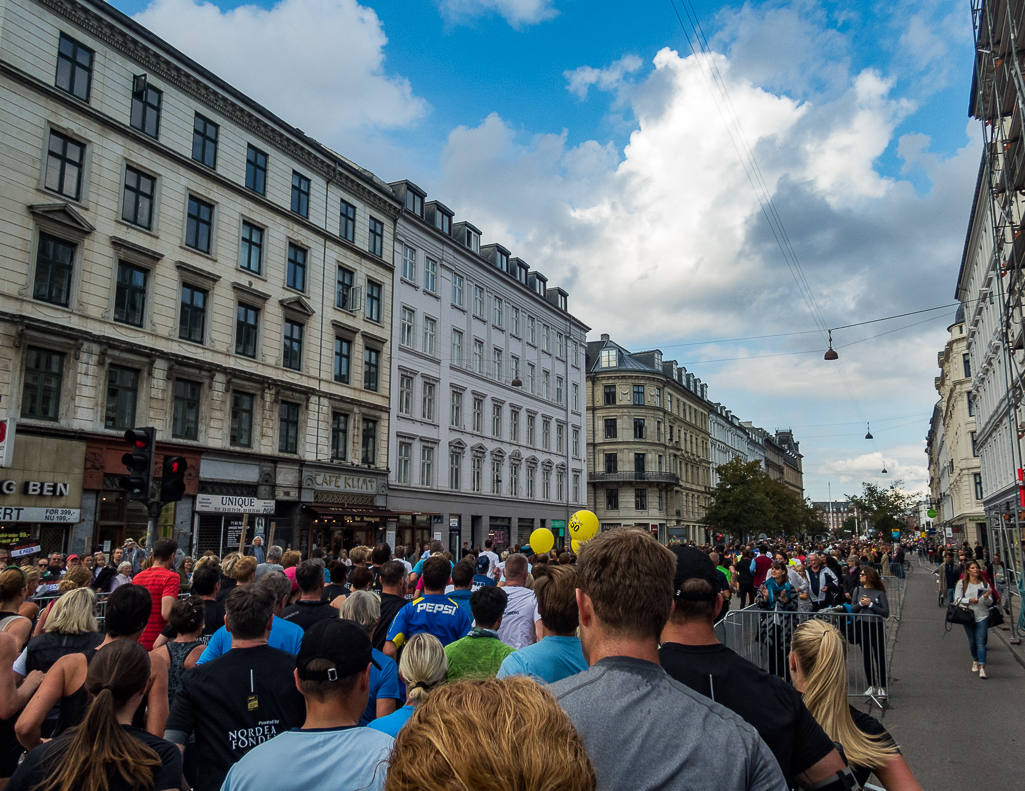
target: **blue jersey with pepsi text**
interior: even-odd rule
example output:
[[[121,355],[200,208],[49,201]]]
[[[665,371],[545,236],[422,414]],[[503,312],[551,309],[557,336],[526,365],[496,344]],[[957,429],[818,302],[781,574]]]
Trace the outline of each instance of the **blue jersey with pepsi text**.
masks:
[[[459,604],[444,594],[428,594],[405,605],[398,611],[388,631],[387,639],[393,641],[399,649],[414,635],[425,632],[435,635],[444,646],[467,635],[471,628],[471,622]]]

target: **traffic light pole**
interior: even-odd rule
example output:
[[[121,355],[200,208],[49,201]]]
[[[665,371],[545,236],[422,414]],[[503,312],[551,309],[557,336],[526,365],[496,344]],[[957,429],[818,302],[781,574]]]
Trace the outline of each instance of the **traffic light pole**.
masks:
[[[148,520],[147,541],[146,549],[151,553],[158,539],[158,520],[163,504],[156,501],[149,501],[147,504]]]

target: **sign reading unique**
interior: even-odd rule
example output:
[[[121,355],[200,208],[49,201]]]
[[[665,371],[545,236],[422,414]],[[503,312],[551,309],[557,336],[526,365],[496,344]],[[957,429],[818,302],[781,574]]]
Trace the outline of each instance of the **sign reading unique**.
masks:
[[[195,512],[200,513],[224,513],[273,515],[275,511],[275,500],[265,500],[252,497],[232,496],[221,496],[205,494],[199,494],[196,498]]]

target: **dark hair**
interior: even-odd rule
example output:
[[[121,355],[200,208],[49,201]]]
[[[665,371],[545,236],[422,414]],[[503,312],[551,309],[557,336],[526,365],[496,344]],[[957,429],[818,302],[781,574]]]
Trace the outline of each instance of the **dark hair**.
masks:
[[[467,562],[461,561],[455,565],[451,572],[452,585],[456,588],[464,588],[469,587],[472,583],[474,572],[474,568]]]
[[[270,586],[257,584],[237,586],[232,589],[225,602],[225,623],[233,637],[240,639],[260,639],[266,634],[267,626],[273,612],[276,600]]]
[[[311,559],[323,559],[326,554],[324,549],[320,547],[315,547],[311,552]]]
[[[177,543],[172,539],[164,538],[157,541],[153,550],[153,559],[159,561],[166,561],[176,554],[178,547]]]
[[[762,554],[766,554],[768,550],[766,545],[761,543],[758,547],[758,551]]]
[[[577,573],[575,567],[560,564],[559,566],[551,567],[543,577],[535,582],[534,590],[537,600],[538,609],[543,625],[550,631],[560,635],[569,635],[575,631],[579,623],[579,614],[575,596]]]
[[[300,590],[304,593],[311,593],[316,591],[323,586],[324,578],[324,563],[319,559],[311,559],[300,562],[296,568],[296,581]]]
[[[371,562],[376,566],[382,565],[391,559],[391,548],[389,544],[385,543],[382,543],[375,546],[371,555]]]
[[[713,593],[713,587],[709,581],[701,578],[691,578],[682,582],[677,588],[687,596],[674,597],[675,604],[671,619],[674,623],[682,623],[694,620],[704,620],[710,623],[714,620],[717,608],[717,598],[697,600],[697,597],[703,597]]]
[[[432,556],[425,560],[422,567],[422,574],[425,590],[443,590],[447,583],[451,573],[452,568],[449,561],[442,557],[438,557]]]
[[[477,626],[484,628],[493,628],[504,613],[507,603],[508,595],[504,589],[489,585],[484,585],[470,596],[470,607]]]
[[[205,606],[203,600],[196,596],[192,596],[187,599],[176,601],[171,610],[168,622],[175,631],[186,634],[193,632],[203,626]]]
[[[220,579],[220,574],[217,568],[211,565],[207,565],[196,569],[192,574],[191,587],[193,594],[200,596],[208,596],[213,595],[216,586]]]
[[[561,565],[569,565],[570,561],[570,554],[564,551],[558,555],[558,563]]]
[[[148,589],[140,585],[121,585],[112,592],[107,599],[104,622],[105,633],[112,637],[125,637],[133,635],[144,630],[152,613],[152,597]]]
[[[489,538],[485,540],[485,544],[484,545],[486,549],[491,549],[493,545],[493,542],[491,538]]]
[[[360,590],[366,590],[374,579],[374,574],[368,569],[364,567],[356,567],[353,571],[350,586],[353,591]]]
[[[379,572],[379,581],[382,586],[394,587],[398,585],[406,574],[406,567],[401,561],[395,560],[390,560],[382,565]]]
[[[339,560],[332,560],[328,566],[330,580],[332,584],[340,585],[345,583],[348,573],[348,568],[344,563]]]

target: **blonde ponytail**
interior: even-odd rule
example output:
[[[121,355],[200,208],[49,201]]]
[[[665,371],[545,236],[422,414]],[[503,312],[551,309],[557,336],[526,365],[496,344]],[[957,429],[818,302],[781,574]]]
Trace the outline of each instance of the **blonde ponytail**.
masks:
[[[405,645],[399,663],[399,669],[407,687],[407,696],[410,702],[417,705],[425,701],[432,690],[445,681],[448,669],[447,657],[443,647],[437,637],[427,633],[421,633],[413,636]]]

